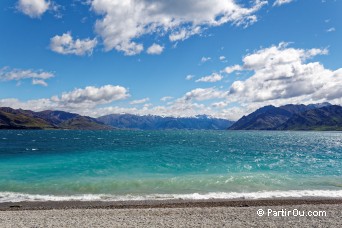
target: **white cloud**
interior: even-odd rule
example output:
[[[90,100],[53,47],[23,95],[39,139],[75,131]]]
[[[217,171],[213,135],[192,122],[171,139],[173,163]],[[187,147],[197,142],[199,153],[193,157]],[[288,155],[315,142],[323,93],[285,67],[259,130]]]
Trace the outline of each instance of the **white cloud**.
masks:
[[[27,15],[32,18],[38,18],[42,16],[49,8],[50,4],[50,1],[42,0],[19,0],[17,5],[17,9],[23,13]]]
[[[61,110],[75,112],[81,114],[88,115],[90,114],[101,105],[107,104],[128,98],[130,96],[127,89],[121,86],[105,85],[106,86],[99,87],[89,86],[82,89],[75,89],[69,92],[64,92],[59,96],[53,96],[50,98],[45,98],[33,100],[29,100],[24,102],[12,98],[8,99],[0,99],[0,107],[8,107],[17,108],[28,109],[36,111],[49,110]]]
[[[220,56],[219,59],[221,61],[225,61],[226,59],[226,57],[224,56]]]
[[[217,82],[222,80],[223,78],[223,76],[219,74],[215,73],[212,74],[208,76],[203,77],[195,81],[198,82]]]
[[[171,96],[164,96],[166,97],[162,97],[160,100],[164,102],[168,101],[174,98]]]
[[[33,86],[34,85],[49,86],[48,85],[44,80],[37,79],[33,79],[32,82]]]
[[[70,92],[65,92],[59,97],[53,97],[53,100],[61,103],[68,104],[77,104],[81,103],[94,104],[104,104],[119,100],[125,99],[129,97],[127,89],[121,86],[105,85],[106,86],[99,87],[89,86],[82,89],[76,89]]]
[[[302,49],[290,47],[288,43],[280,43],[279,45],[261,49],[242,57],[242,64],[226,68],[226,73],[241,70],[248,72],[249,78],[233,82],[229,88],[219,87],[197,88],[185,93],[180,98],[164,97],[160,100],[167,102],[156,107],[149,103],[144,103],[139,108],[135,107],[124,106],[112,105],[113,101],[125,99],[129,96],[128,90],[122,86],[87,87],[83,89],[76,89],[70,92],[66,92],[59,96],[23,102],[15,99],[0,99],[0,106],[9,106],[13,107],[39,110],[50,109],[57,109],[76,112],[84,115],[99,116],[114,113],[129,113],[142,115],[185,116],[192,116],[200,114],[205,114],[221,118],[236,120],[242,116],[254,111],[260,107],[271,104],[276,106],[301,103],[306,104],[323,102],[327,101],[336,104],[342,104],[342,68],[334,70],[327,69],[321,63],[312,60],[315,56],[329,54],[327,49]]]
[[[44,98],[42,99],[30,100],[23,102],[17,99],[13,98],[9,98],[7,99],[0,99],[0,107],[9,107],[17,109],[19,108],[28,110],[39,111],[50,109],[55,109],[58,108],[54,105],[53,104],[50,99],[46,99]]]
[[[54,74],[50,72],[45,72],[41,70],[35,71],[30,69],[26,70],[18,69],[12,69],[8,67],[2,67],[4,68],[0,68],[0,80],[3,81],[17,81],[19,82],[26,79],[31,79],[33,85],[38,85],[47,86],[46,80],[51,78],[54,77]]]
[[[5,107],[28,109],[37,111],[48,110],[61,110],[79,113],[80,114],[96,117],[109,114],[118,113],[128,113],[142,115],[180,116],[184,117],[187,116],[193,116],[205,113],[212,114],[219,117],[221,112],[213,113],[211,107],[201,104],[192,101],[206,99],[214,99],[216,96],[221,97],[220,92],[214,88],[207,88],[209,89],[197,89],[189,93],[173,102],[171,102],[164,106],[152,106],[152,104],[146,104],[139,108],[133,107],[111,106],[113,105],[105,106],[102,104],[107,103],[113,99],[101,99],[96,95],[92,93],[84,92],[85,89],[72,91],[64,94],[68,94],[68,97],[59,96],[52,97],[47,99],[43,98],[44,99],[31,100],[23,102],[17,99],[0,99],[0,106]],[[208,94],[204,94],[206,90]],[[103,98],[103,95],[99,96]],[[125,94],[123,97],[127,97]],[[75,98],[70,98],[71,96]]]
[[[262,49],[246,56],[242,59],[243,64],[226,68],[226,73],[230,73],[236,70],[249,72],[253,75],[246,80],[236,81],[227,89],[213,87],[193,89],[174,101],[168,103],[164,106],[156,106],[143,110],[141,109],[129,110],[136,114],[153,114],[171,116],[191,116],[199,114],[207,114],[212,116],[234,120],[238,119],[243,115],[250,113],[263,106],[271,104],[277,106],[283,105],[291,103],[296,104],[300,103],[307,104],[328,101],[334,104],[342,104],[342,90],[339,88],[342,83],[342,68],[334,71],[327,69],[321,64],[310,60],[318,55],[324,55],[328,54],[328,50],[315,48],[311,49],[298,49],[289,47],[287,43],[281,43],[277,46]],[[206,102],[210,100],[215,100],[209,106]],[[228,107],[228,103],[233,105]]]
[[[95,39],[89,39],[89,38],[81,40],[79,39],[74,40],[70,32],[68,32],[60,36],[58,35],[54,36],[50,41],[50,46],[51,50],[60,54],[69,55],[67,54],[72,54],[80,56],[88,54],[89,55],[91,55],[95,46],[97,45],[97,40]]]
[[[227,106],[229,104],[226,102],[222,101],[220,102],[216,102],[211,104],[212,107],[217,108],[223,108]]]
[[[191,80],[196,76],[192,75],[188,75],[184,78],[187,80]]]
[[[201,59],[201,63],[203,63],[207,62],[211,60],[211,57],[202,57]]]
[[[274,46],[257,51],[256,53],[245,56],[243,60],[243,69],[248,70],[252,70],[256,71],[262,69],[268,68],[274,66],[288,66],[295,63],[302,63],[307,60],[317,55],[324,55],[328,54],[328,49],[319,49],[315,48],[307,50],[290,48],[287,49],[288,43],[281,42],[278,46]]]
[[[337,30],[333,27],[332,27],[328,29],[327,28],[326,32],[335,32]]]
[[[170,33],[169,40],[173,42],[178,41],[183,41],[194,35],[200,34],[202,31],[200,26],[198,26],[192,29],[193,30],[180,29],[180,31],[171,34]]]
[[[274,46],[260,50],[243,58],[243,66],[240,67],[245,70],[252,71],[253,75],[249,78],[243,81],[235,81],[231,86],[227,99],[256,108],[269,104],[278,105],[282,105],[290,103],[314,103],[326,101],[337,102],[342,96],[342,90],[339,88],[342,83],[342,68],[335,71],[327,69],[319,62],[306,62],[315,56],[328,54],[328,50],[324,49],[309,49],[309,50],[290,48],[282,42],[279,46]]]
[[[236,71],[240,71],[244,69],[239,65],[233,65],[235,66],[226,67],[224,70],[225,73],[230,74]]]
[[[219,90],[214,87],[209,87],[211,88],[197,88],[191,91],[186,93],[180,100],[190,101],[193,100],[201,101],[219,98],[223,98],[227,96],[228,92],[229,91],[223,91]]]
[[[150,54],[154,55],[158,55],[162,53],[164,49],[164,47],[160,45],[154,43],[154,44],[150,46],[147,50],[147,53]]]
[[[273,5],[274,6],[281,6],[281,5],[290,3],[294,0],[276,0]]]
[[[147,98],[143,98],[145,99],[135,100],[130,102],[131,105],[143,104],[149,101],[151,99]]]
[[[204,0],[200,1],[194,0],[176,0],[172,1],[150,0],[128,0],[124,1],[118,0],[92,0],[91,3],[92,10],[103,17],[96,22],[95,26],[95,30],[102,38],[107,51],[114,49],[124,52],[127,55],[132,55],[140,53],[144,49],[142,41],[138,39],[147,34],[155,34],[159,36],[169,35],[169,40],[173,42],[186,39],[191,36],[200,33],[206,28],[215,26],[219,26],[226,23],[231,23],[235,25],[242,25],[246,26],[257,21],[255,14],[263,5],[267,4],[267,1],[261,1],[257,0],[253,6],[249,8],[241,6],[233,0]]]

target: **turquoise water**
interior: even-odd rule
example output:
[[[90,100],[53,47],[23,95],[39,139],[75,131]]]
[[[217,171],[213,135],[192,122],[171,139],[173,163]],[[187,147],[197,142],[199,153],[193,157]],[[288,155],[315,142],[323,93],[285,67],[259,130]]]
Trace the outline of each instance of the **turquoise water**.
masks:
[[[342,132],[272,132],[250,131],[177,131],[168,131],[0,131],[0,202],[28,200],[117,200],[191,198],[197,199],[214,198],[255,198],[317,196],[342,197]]]

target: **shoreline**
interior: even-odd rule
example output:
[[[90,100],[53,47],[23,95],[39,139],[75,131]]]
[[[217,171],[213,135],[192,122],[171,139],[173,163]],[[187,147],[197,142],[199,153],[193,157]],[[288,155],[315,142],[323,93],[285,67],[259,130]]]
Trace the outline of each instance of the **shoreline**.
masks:
[[[204,208],[227,207],[232,207],[236,208],[241,207],[253,207],[276,206],[314,205],[342,205],[342,198],[318,198],[309,197],[305,198],[287,198],[265,199],[257,199],[253,200],[247,199],[220,199],[198,200],[183,200],[179,199],[175,200],[154,200],[132,201],[34,201],[8,202],[0,203],[0,211],[15,211],[38,210],[60,210],[83,209],[140,209],[163,208]]]
[[[1,208],[5,206],[5,203],[0,204],[0,213],[1,227],[7,228],[18,227],[59,227],[63,228],[78,227],[185,227],[302,227],[342,227],[342,198],[336,199],[314,199],[283,199],[261,200],[195,200],[188,201],[174,200],[170,201],[108,202],[24,202],[19,204],[23,207],[3,210]]]

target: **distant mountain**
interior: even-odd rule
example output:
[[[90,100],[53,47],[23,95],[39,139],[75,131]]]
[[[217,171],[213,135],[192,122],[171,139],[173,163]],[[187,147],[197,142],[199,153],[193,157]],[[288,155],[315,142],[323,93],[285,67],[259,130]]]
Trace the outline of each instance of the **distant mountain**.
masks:
[[[75,118],[80,116],[80,115],[72,113],[61,111],[55,111],[45,110],[47,111],[38,112],[34,113],[35,117],[38,117],[48,121],[56,125],[58,125],[64,122],[65,121]]]
[[[150,115],[146,116],[142,116],[127,114],[116,114],[104,116],[97,119],[72,113],[61,111],[48,111],[35,112],[30,110],[14,109],[7,107],[0,107],[0,129],[59,129],[82,130],[107,130],[120,128],[125,129],[159,130],[170,129],[197,129],[220,130],[227,129],[234,122],[223,119],[212,118],[205,115],[201,115],[194,117],[182,118],[154,116]]]
[[[34,112],[29,110],[15,109],[5,107],[0,109],[0,129],[71,129],[94,130],[100,130],[113,129],[111,126],[107,126],[93,118],[82,116],[76,114],[60,111],[50,111]]]
[[[17,110],[9,108],[0,108],[0,129],[55,129],[56,127],[51,124],[47,121],[43,119],[33,117],[31,112],[29,115],[28,113],[22,110]]]
[[[230,127],[227,129],[232,130],[342,130],[342,107],[340,106],[332,105],[328,103],[321,103],[323,104],[301,105],[291,105],[293,104],[278,107],[270,106],[266,106],[255,111],[247,116],[244,116]]]
[[[212,118],[205,115],[201,115],[194,117],[164,117],[151,115],[141,116],[129,114],[113,114],[111,115],[103,116],[96,119],[106,124],[118,128],[130,129],[153,130],[176,129],[195,129],[218,130],[222,130],[226,129],[231,126],[233,122],[225,119]]]
[[[295,114],[287,121],[278,127],[277,129],[282,130],[338,130],[342,131],[342,106],[333,105],[320,108],[312,109],[301,113]]]
[[[264,107],[259,109],[247,116],[244,116],[230,127],[229,129],[232,130],[272,130],[286,121],[292,116],[291,112],[286,110],[286,109],[279,108],[272,106],[266,106]]]
[[[63,129],[82,130],[107,130],[114,129],[113,127],[109,126],[106,125],[101,122],[97,121],[96,119],[84,116],[78,116],[74,118],[72,118],[70,119],[65,121],[60,124],[59,123],[59,127]]]

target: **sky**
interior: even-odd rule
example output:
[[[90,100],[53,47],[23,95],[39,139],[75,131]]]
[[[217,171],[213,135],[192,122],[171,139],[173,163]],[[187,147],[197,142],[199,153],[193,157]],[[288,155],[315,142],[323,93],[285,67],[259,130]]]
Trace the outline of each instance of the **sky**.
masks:
[[[326,102],[342,105],[342,0],[254,0],[250,1],[236,0],[15,0],[0,0],[0,107],[22,108],[36,111],[49,110],[62,110],[95,117],[117,113],[129,113],[141,115],[182,116],[208,115],[226,119],[235,120],[265,105],[305,104]]]

